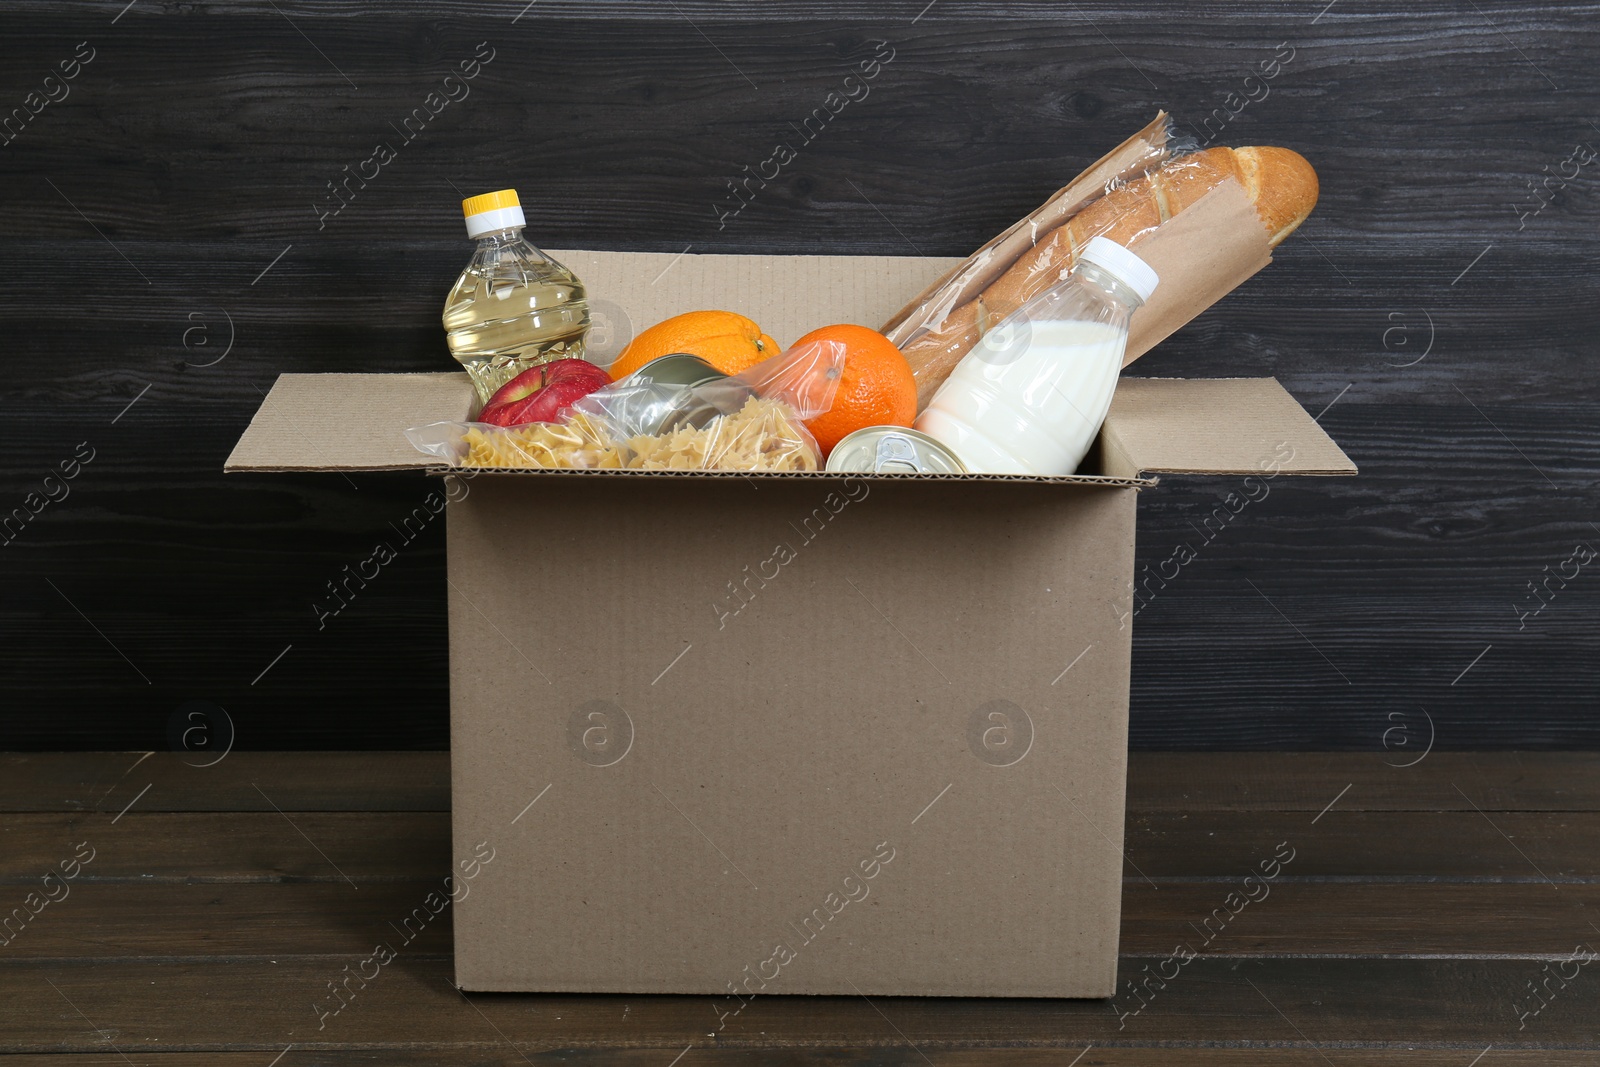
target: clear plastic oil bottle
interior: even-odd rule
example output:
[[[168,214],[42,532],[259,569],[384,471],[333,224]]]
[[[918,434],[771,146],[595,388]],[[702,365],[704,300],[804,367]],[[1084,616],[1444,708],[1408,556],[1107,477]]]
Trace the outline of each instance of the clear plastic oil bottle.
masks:
[[[522,232],[526,222],[516,191],[508,189],[469,198],[462,202],[469,236],[477,240],[477,249],[447,298],[442,319],[451,353],[470,375],[481,404],[506,382],[528,368],[557,359],[582,356],[590,319],[583,284],[572,272],[526,240]]]

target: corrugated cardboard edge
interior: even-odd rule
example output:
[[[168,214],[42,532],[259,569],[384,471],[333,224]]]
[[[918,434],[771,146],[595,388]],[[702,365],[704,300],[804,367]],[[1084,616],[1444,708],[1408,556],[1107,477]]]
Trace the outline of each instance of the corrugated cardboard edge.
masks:
[[[487,475],[553,478],[606,478],[628,480],[649,479],[729,480],[734,479],[838,481],[859,480],[876,484],[896,482],[915,484],[971,483],[1011,483],[1074,486],[1089,488],[1145,488],[1158,484],[1155,478],[1093,475],[1047,476],[1000,474],[884,473],[813,471],[783,471],[753,472],[718,470],[653,470],[498,468],[434,466],[427,469],[431,473],[445,475]]]
[[[1186,379],[1125,377],[1121,379],[1101,435],[1107,475],[1134,478],[1148,471],[1176,474],[1234,474],[1355,475],[1359,469],[1299,403],[1273,378]]]

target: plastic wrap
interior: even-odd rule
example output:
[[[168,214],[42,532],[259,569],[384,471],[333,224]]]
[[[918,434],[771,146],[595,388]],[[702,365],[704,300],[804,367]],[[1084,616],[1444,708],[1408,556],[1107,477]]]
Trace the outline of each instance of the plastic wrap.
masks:
[[[845,358],[845,346],[834,340],[800,344],[734,377],[718,378],[692,387],[664,384],[640,372],[576,401],[561,422],[502,427],[473,422],[439,422],[406,430],[407,437],[418,450],[460,467],[667,470],[807,471],[821,469],[820,450],[804,422],[831,408]]]
[[[903,349],[918,381],[919,408],[924,407],[943,380],[990,326],[1063,276],[1059,246],[1068,241],[1066,224],[1103,200],[1114,203],[1120,190],[1156,171],[1193,145],[1176,137],[1170,116],[1161,111],[1149,125],[1113,150],[1030,214],[984,245],[885,324],[883,332]],[[1092,236],[1107,233],[1125,213],[1119,209]],[[1129,195],[1128,210],[1143,210]],[[1154,213],[1150,225],[1159,225],[1159,213]]]

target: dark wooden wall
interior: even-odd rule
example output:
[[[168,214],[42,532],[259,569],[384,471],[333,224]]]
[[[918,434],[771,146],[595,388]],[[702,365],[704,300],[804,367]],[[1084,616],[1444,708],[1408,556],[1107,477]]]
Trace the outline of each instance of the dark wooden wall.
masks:
[[[548,246],[708,252],[966,254],[1163,107],[1193,121],[1224,106],[1265,59],[1293,56],[1222,131],[1223,143],[1287,144],[1311,157],[1323,177],[1321,206],[1270,268],[1141,362],[1144,375],[1278,375],[1361,466],[1358,479],[1280,480],[1227,527],[1136,620],[1132,741],[1139,747],[1349,748],[1496,747],[1600,746],[1600,560],[1582,567],[1535,617],[1528,583],[1558,571],[1580,543],[1600,548],[1600,391],[1596,390],[1598,161],[1572,163],[1600,141],[1600,4],[1465,2],[1038,3],[943,0],[877,4],[466,0],[400,5],[300,0],[7,3],[0,39],[0,113],[10,114],[86,41],[94,56],[0,151],[0,328],[5,362],[0,381],[0,511],[10,512],[77,451],[94,456],[0,552],[0,746],[166,748],[174,715],[194,701],[228,710],[241,748],[447,746],[442,528],[434,528],[320,633],[309,604],[428,490],[419,476],[225,476],[220,465],[279,372],[447,368],[438,307],[466,256],[457,193],[519,187],[537,240]],[[892,43],[894,61],[757,201],[719,232],[712,207],[731,178],[820,101],[875,38]],[[343,211],[320,229],[315,204],[483,41],[495,58]],[[1141,501],[1140,564],[1166,559],[1235,480],[1171,478]]]

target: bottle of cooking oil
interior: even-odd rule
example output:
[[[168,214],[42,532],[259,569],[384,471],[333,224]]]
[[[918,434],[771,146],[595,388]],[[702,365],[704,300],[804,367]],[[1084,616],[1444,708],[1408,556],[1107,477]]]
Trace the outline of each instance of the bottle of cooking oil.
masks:
[[[467,198],[462,204],[469,236],[478,242],[474,255],[449,294],[442,318],[451,353],[470,375],[482,404],[503,384],[530,367],[557,359],[582,356],[589,320],[585,289],[572,272],[523,238],[525,219],[516,190],[509,189]]]

